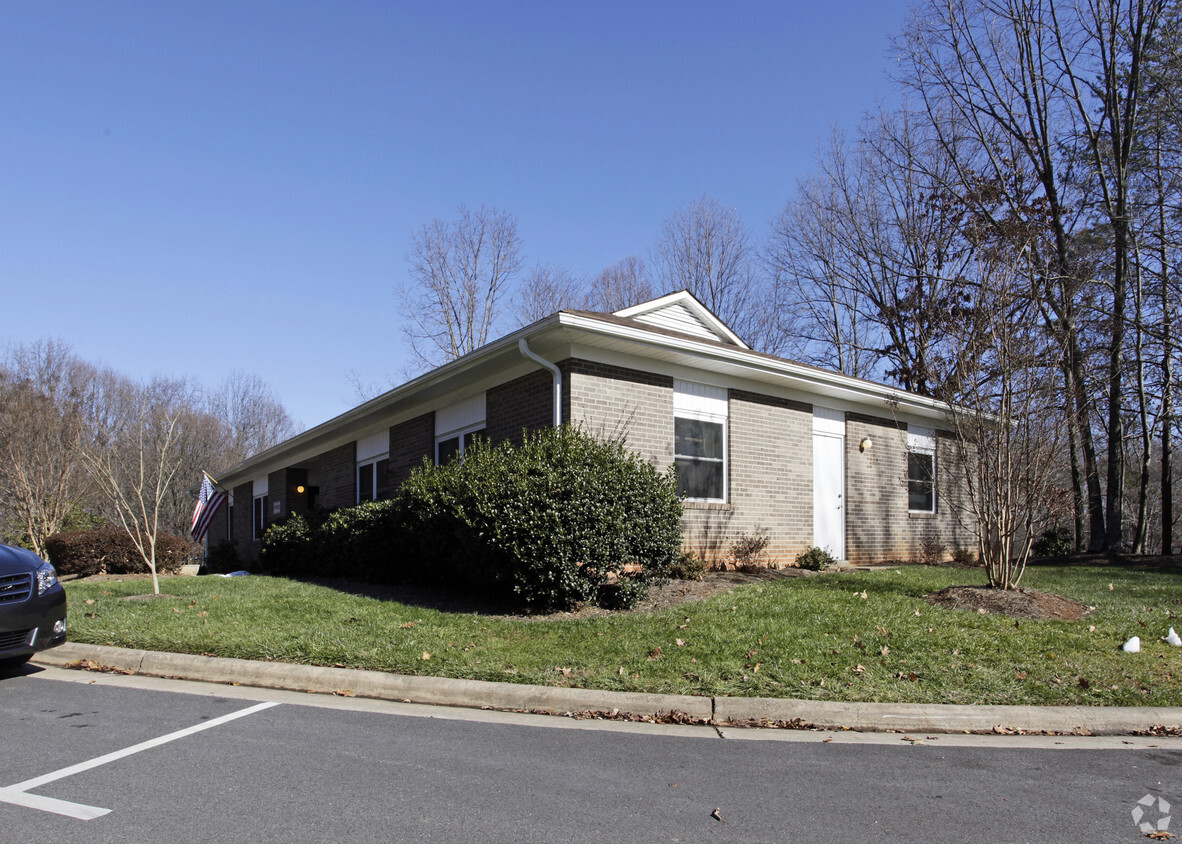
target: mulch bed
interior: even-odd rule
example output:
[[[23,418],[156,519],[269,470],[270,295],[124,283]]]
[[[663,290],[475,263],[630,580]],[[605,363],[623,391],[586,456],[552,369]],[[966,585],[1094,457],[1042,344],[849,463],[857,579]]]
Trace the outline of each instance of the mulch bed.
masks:
[[[999,614],[1014,618],[1078,620],[1089,612],[1089,607],[1081,603],[1058,595],[1026,589],[1009,590],[980,586],[952,586],[924,597],[928,602],[949,609],[957,609],[986,614]]]

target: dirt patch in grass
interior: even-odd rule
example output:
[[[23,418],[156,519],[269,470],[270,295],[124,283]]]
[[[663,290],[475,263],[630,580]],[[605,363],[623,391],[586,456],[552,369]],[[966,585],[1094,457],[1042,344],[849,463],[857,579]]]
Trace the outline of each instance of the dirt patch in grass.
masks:
[[[952,586],[924,597],[929,603],[949,609],[957,609],[985,614],[999,614],[1014,618],[1038,619],[1078,620],[1088,613],[1089,608],[1081,603],[1058,595],[1026,589],[1006,590],[982,586]]]

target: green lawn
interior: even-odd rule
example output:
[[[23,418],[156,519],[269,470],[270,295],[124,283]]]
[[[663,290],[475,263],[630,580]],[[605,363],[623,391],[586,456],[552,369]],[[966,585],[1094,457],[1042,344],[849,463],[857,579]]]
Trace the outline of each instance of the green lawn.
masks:
[[[627,614],[576,620],[509,620],[439,611],[349,595],[324,587],[268,577],[164,579],[161,586],[172,598],[125,600],[150,588],[146,580],[67,583],[72,642],[474,679],[645,692],[901,702],[1182,706],[1182,650],[1160,641],[1171,625],[1182,629],[1182,574],[1109,567],[1040,567],[1029,570],[1022,586],[1063,595],[1096,607],[1083,621],[1030,621],[935,608],[921,597],[949,585],[984,583],[981,571],[917,567],[768,581],[652,615]],[[1142,637],[1142,653],[1125,655],[1119,647],[1131,634]]]

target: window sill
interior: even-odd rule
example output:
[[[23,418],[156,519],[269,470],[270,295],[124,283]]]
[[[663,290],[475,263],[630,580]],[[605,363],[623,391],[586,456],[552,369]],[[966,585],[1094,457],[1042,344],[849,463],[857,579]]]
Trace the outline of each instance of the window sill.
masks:
[[[683,509],[723,511],[728,511],[732,509],[731,504],[725,501],[693,499],[687,499],[683,500]]]
[[[937,517],[937,511],[910,511],[909,509],[908,514],[909,518],[920,519],[929,519]]]

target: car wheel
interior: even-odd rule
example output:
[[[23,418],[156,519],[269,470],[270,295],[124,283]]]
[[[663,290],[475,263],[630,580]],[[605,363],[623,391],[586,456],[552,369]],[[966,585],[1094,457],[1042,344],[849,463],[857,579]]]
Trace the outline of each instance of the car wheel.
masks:
[[[31,658],[31,654],[23,656],[0,659],[0,675],[14,672],[26,663]]]

